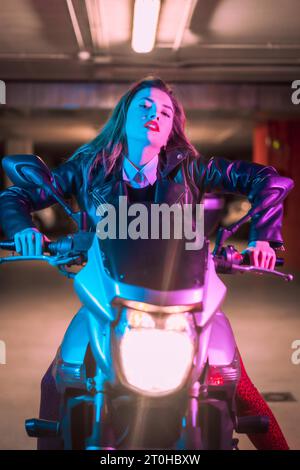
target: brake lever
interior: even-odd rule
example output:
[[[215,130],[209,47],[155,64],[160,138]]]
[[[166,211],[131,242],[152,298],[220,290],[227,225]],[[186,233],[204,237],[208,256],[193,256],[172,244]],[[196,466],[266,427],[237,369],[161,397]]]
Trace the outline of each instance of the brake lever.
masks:
[[[293,281],[293,275],[280,272],[275,270],[271,270],[263,268],[256,267],[252,265],[248,266],[242,265],[233,264],[231,267],[232,272],[233,271],[240,272],[247,272],[260,273],[272,275],[283,278],[285,281],[289,282]]]

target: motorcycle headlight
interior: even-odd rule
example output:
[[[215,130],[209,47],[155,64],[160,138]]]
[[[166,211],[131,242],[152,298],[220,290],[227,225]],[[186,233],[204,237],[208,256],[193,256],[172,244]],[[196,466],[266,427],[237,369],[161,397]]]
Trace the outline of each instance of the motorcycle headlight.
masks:
[[[128,323],[130,327],[135,328],[154,328],[155,326],[155,321],[153,317],[149,314],[141,311],[130,310],[128,313]]]
[[[167,330],[180,331],[187,331],[188,329],[188,322],[184,314],[172,314],[174,315],[169,315],[167,319],[166,320],[166,324],[165,326]]]
[[[160,317],[143,312],[129,311],[127,315],[129,328],[125,332],[120,342],[120,357],[122,370],[128,384],[135,389],[152,396],[168,394],[181,387],[185,381],[191,369],[194,356],[194,344],[188,329],[188,321],[184,314],[165,315]]]

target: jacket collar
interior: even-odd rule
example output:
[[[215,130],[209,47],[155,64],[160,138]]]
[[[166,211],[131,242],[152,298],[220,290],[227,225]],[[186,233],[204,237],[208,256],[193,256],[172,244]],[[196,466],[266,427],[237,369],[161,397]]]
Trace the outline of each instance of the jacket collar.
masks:
[[[180,148],[176,148],[171,150],[170,150],[164,154],[161,155],[159,159],[158,168],[158,176],[162,177],[163,178],[167,176],[172,170],[184,160],[186,159],[188,155],[188,150],[186,149]]]
[[[187,158],[189,151],[187,148],[178,147],[165,152],[160,152],[158,159],[157,174],[158,178],[163,178],[167,176],[174,168]],[[105,184],[108,178],[109,181],[116,180],[123,180],[123,158],[120,158],[116,163],[114,171],[107,178],[105,176],[103,183]]]
[[[152,185],[155,183],[157,177],[158,155],[156,155],[146,164],[140,169],[136,168],[131,162],[128,158],[124,158],[122,179],[132,183],[135,179],[138,173],[143,175],[148,183]],[[140,187],[137,184],[136,187]]]

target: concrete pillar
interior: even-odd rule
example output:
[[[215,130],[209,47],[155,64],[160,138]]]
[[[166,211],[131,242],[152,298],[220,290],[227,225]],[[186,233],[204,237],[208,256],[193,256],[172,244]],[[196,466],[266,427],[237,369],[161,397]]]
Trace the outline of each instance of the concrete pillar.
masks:
[[[287,176],[292,178],[295,183],[295,187],[285,200],[284,207],[283,236],[286,250],[285,257],[285,264],[287,267],[300,268],[300,250],[298,249],[300,224],[300,213],[299,209],[300,201],[300,141],[299,137],[300,133],[300,120],[286,120],[284,121],[272,121],[257,125],[254,130],[253,155],[253,162],[274,166],[282,176]]]

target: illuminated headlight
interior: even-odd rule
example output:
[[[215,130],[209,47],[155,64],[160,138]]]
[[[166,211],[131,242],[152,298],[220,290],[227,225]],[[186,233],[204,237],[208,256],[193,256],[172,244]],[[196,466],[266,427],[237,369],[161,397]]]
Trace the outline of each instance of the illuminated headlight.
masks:
[[[131,311],[128,315],[128,322],[131,327],[127,329],[122,338],[120,344],[120,357],[122,370],[127,382],[134,388],[148,395],[162,395],[170,393],[181,387],[184,383],[188,376],[192,366],[194,355],[194,344],[188,330],[188,322],[184,315],[177,314],[166,316],[158,329],[155,317],[143,312],[135,312]]]
[[[169,315],[167,319],[166,320],[166,324],[165,328],[168,330],[179,331],[187,331],[188,329],[188,322],[184,314],[172,314],[174,315]]]
[[[128,313],[128,322],[130,327],[135,328],[154,328],[155,326],[155,321],[153,317],[149,314],[141,311],[134,310],[130,310]]]

